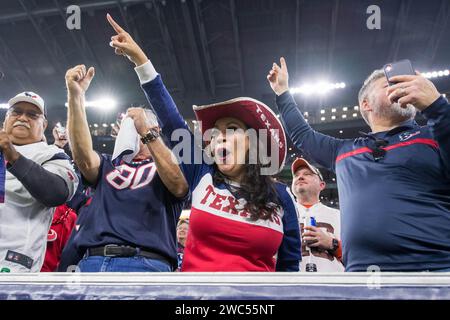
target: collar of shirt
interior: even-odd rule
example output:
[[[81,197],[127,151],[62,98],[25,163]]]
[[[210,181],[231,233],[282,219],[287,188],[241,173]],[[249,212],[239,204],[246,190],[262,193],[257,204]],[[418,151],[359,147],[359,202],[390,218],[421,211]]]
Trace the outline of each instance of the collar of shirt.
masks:
[[[387,131],[377,132],[375,133],[371,132],[367,133],[361,132],[359,133],[361,134],[368,138],[376,140],[378,138],[383,138],[392,136],[397,134],[406,130],[415,128],[419,126],[415,120],[411,119],[412,120],[408,120],[401,123],[396,127]]]

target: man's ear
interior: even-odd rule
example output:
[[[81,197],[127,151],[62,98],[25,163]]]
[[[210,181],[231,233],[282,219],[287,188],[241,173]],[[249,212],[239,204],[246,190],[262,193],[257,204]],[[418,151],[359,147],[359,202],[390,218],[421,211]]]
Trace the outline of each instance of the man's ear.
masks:
[[[373,110],[368,100],[368,98],[364,98],[360,106],[361,110],[365,112],[371,111]]]
[[[44,119],[43,123],[43,127],[44,131],[43,129],[44,133],[47,128],[48,124],[48,120],[46,119]]]
[[[321,181],[320,185],[321,191],[325,189],[326,187],[326,182],[325,181]]]

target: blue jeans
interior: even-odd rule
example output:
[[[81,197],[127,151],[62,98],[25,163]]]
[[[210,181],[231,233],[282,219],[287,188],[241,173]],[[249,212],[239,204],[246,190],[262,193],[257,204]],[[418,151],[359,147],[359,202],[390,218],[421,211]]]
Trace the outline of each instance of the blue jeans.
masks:
[[[145,258],[141,256],[125,257],[115,257],[93,256],[89,256],[84,258],[79,262],[78,266],[81,272],[171,272],[171,266],[165,262],[155,259]]]

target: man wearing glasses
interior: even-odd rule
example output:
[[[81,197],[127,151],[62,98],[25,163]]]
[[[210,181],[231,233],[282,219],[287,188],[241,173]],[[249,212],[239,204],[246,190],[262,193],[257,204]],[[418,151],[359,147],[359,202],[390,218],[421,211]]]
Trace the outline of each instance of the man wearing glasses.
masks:
[[[383,71],[377,70],[367,78],[359,93],[360,112],[372,131],[357,139],[339,139],[316,132],[306,123],[289,91],[287,65],[282,57],[281,67],[274,63],[267,77],[273,90],[277,94],[276,100],[284,125],[294,144],[305,152],[311,159],[328,169],[336,172],[341,216],[341,231],[343,250],[343,260],[346,271],[450,271],[450,105],[430,81],[420,75],[393,76],[389,81],[397,84],[390,87]],[[414,120],[417,109],[428,120],[427,125],[419,126]]]
[[[1,159],[0,174],[0,198],[0,215],[0,269],[4,272],[38,272],[41,268],[44,259],[47,239],[47,234],[55,207],[64,203],[72,197],[78,185],[78,179],[68,156],[59,147],[48,145],[44,139],[44,132],[47,126],[44,101],[41,97],[32,92],[23,92],[11,99],[9,105],[0,135],[0,144],[1,154],[4,159],[4,166]]]

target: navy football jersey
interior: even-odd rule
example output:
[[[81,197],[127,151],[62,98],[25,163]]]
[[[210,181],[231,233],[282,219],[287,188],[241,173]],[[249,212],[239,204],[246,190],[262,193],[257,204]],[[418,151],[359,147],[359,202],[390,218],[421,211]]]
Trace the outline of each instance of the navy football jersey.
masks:
[[[84,220],[74,239],[78,248],[89,248],[103,246],[109,244],[130,245],[146,249],[164,256],[177,268],[176,225],[182,210],[184,200],[188,198],[188,194],[182,199],[176,198],[166,187],[157,173],[155,163],[150,160],[128,163],[122,162],[113,164],[110,155],[102,154],[98,179],[94,185],[95,191],[89,206],[85,208]]]

